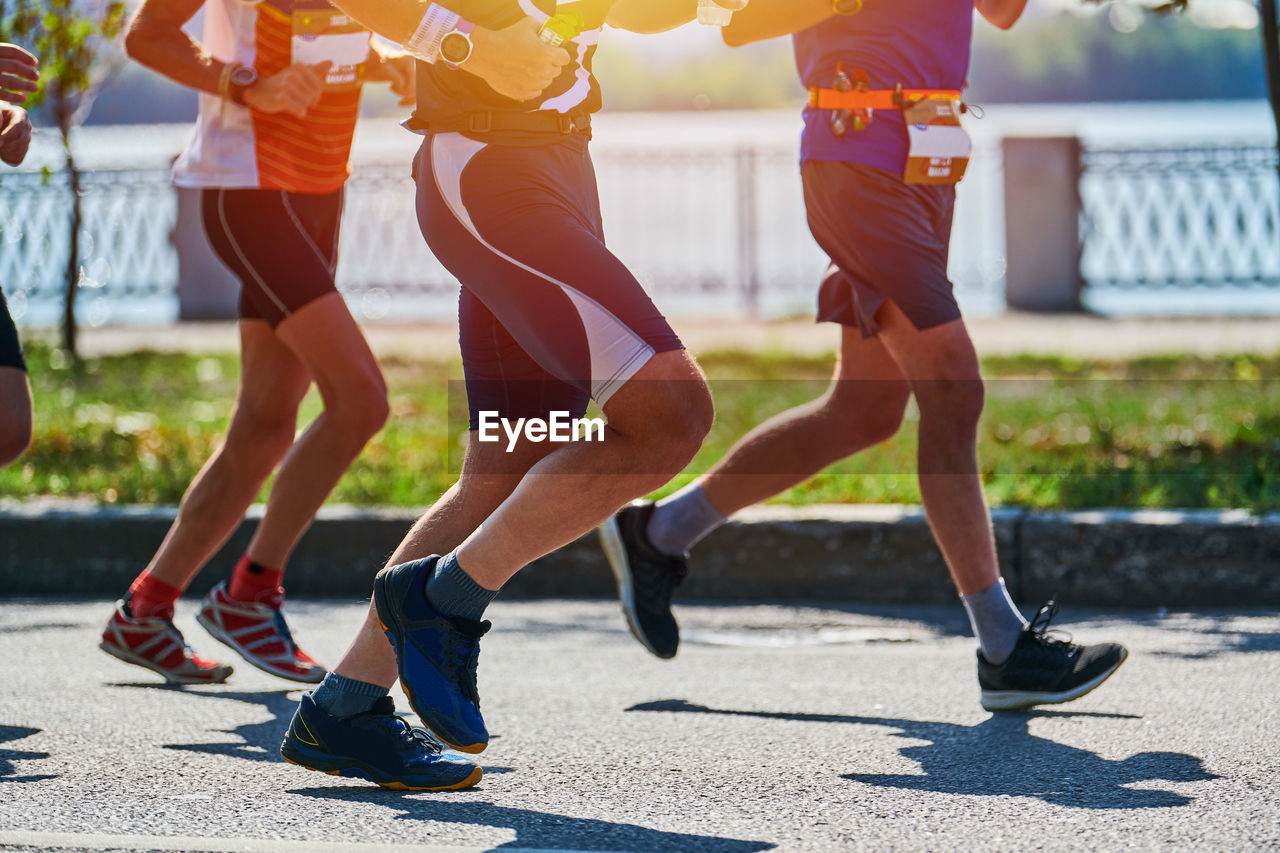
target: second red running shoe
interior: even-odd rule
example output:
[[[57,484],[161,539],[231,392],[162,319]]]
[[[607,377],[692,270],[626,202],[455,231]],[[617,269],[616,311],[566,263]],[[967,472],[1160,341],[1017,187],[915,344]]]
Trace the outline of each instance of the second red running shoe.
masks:
[[[279,607],[265,603],[235,600],[228,595],[227,583],[219,584],[206,596],[196,617],[198,622],[217,639],[233,649],[252,665],[273,675],[302,683],[319,683],[326,674],[325,668],[297,647]]]

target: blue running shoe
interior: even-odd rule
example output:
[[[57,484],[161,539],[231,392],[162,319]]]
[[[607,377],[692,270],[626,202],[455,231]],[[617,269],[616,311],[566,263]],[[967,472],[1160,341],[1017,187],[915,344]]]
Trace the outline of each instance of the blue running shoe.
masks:
[[[446,753],[438,742],[424,729],[412,727],[395,714],[394,704],[390,697],[381,698],[370,711],[347,718],[333,717],[317,706],[308,691],[303,696],[280,748],[281,757],[296,765],[341,777],[365,779],[388,789],[418,791],[457,790],[473,786],[483,777],[482,769],[469,759]]]
[[[487,746],[489,738],[480,710],[476,678],[480,638],[491,628],[491,623],[447,618],[436,611],[425,595],[425,582],[431,575],[439,556],[433,556],[382,570],[375,579],[374,602],[381,624],[396,653],[400,680],[411,705],[427,727],[446,745],[465,753],[481,753]]]

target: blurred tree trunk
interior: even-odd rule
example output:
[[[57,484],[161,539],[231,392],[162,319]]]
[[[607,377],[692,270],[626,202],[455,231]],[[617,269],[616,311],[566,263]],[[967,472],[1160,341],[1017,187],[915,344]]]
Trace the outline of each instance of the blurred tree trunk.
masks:
[[[1263,38],[1269,96],[1277,132],[1277,172],[1280,177],[1280,23],[1277,12],[1277,0],[1260,0],[1261,32]]]
[[[62,141],[71,197],[71,215],[69,223],[67,264],[65,273],[63,313],[61,335],[62,349],[73,361],[78,361],[78,328],[75,309],[80,277],[80,236],[82,229],[82,205],[81,174],[76,163],[71,144],[71,132],[76,111],[75,100],[61,85],[54,85],[53,107]]]

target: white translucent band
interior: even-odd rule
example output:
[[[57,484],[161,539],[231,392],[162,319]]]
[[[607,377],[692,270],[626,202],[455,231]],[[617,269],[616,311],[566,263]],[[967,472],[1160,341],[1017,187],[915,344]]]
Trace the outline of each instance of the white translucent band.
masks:
[[[439,57],[440,46],[446,35],[455,29],[462,17],[433,2],[428,8],[413,35],[405,45],[409,53],[419,60],[430,63],[435,63]]]

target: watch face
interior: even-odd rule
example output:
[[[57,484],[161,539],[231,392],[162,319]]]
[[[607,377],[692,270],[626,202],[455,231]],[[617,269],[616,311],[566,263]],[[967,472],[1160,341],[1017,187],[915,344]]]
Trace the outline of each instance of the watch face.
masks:
[[[463,34],[456,32],[451,32],[442,40],[440,49],[441,57],[450,64],[460,64],[469,58],[472,48],[470,40]]]
[[[258,78],[256,70],[247,66],[240,66],[233,71],[230,78],[231,82],[237,86],[246,87],[256,82]]]

